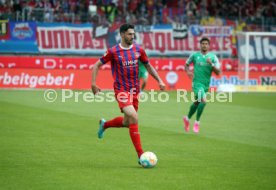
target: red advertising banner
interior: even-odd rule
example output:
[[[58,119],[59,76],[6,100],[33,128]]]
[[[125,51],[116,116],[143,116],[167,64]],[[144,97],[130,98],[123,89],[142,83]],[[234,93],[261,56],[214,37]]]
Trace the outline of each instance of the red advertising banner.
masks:
[[[21,68],[44,69],[74,69],[78,70],[87,69],[92,69],[94,64],[98,59],[94,57],[69,57],[47,56],[0,56],[0,68]],[[151,58],[150,60],[152,65],[154,66],[156,70],[177,71],[184,71],[184,64],[187,59],[177,58]],[[238,66],[238,60],[234,59],[228,59],[226,58],[219,61],[222,63],[222,69],[225,71],[236,71]],[[271,71],[276,71],[276,66],[269,64],[255,64],[250,66],[250,70],[255,71],[260,71],[264,72]],[[100,68],[104,70],[106,69],[110,69],[110,64],[106,64]]]
[[[0,69],[0,88],[43,88],[76,89],[85,90],[90,89],[91,83],[91,79],[92,75],[90,70],[63,70],[57,69],[53,70],[37,69]],[[191,83],[190,81],[184,72],[173,72],[163,71],[159,73],[161,78],[167,83],[168,89],[175,89],[180,88],[191,89]],[[98,73],[97,83],[100,88],[105,89],[113,89],[113,79],[110,70],[103,70]],[[150,89],[158,89],[158,84],[153,78],[149,77],[147,88]]]
[[[84,79],[89,77],[89,72],[85,77],[83,72],[78,70],[73,72],[66,70],[51,70],[51,71],[36,69],[0,69],[0,87],[3,88],[55,88],[84,89],[88,87],[82,83]]]
[[[67,69],[65,70],[71,69],[80,70],[85,69],[89,69],[93,68],[94,63],[98,60],[98,58],[92,57],[72,57],[46,56],[0,56],[0,68],[18,68],[39,69]],[[110,69],[110,65],[108,64],[101,69],[106,69],[104,68]]]
[[[63,69],[68,70],[72,69],[79,70],[92,69],[94,64],[98,59],[98,57],[83,57],[79,56],[77,57],[41,56],[0,56],[0,68],[21,68],[44,69]],[[182,58],[156,58],[152,57],[154,58],[150,58],[150,61],[156,70],[175,71],[184,71],[184,66],[186,59]],[[225,58],[220,60],[222,67],[222,71],[237,71],[238,67],[238,60],[236,59]],[[259,72],[271,72],[276,71],[276,66],[272,64],[250,64],[250,71]],[[110,64],[106,64],[101,67],[102,70],[111,69]]]
[[[55,69],[51,70],[39,69],[0,69],[0,88],[46,88],[69,89],[75,89],[86,90],[90,89],[91,81],[91,70],[65,70]],[[187,76],[185,72],[181,71],[159,71],[159,76],[163,79],[167,86],[167,90],[171,90],[182,89],[191,90],[191,80]],[[236,72],[224,72],[220,77],[212,76],[210,86],[216,88],[221,84],[225,84],[242,85],[243,81],[238,76]],[[259,72],[255,72],[250,75],[250,79],[249,81],[251,85],[276,85],[276,77],[274,72],[269,72],[265,73]],[[110,69],[100,71],[97,79],[97,83],[100,88],[105,89],[113,89],[113,81]],[[150,76],[149,78],[147,89],[158,89],[158,85],[156,81]]]

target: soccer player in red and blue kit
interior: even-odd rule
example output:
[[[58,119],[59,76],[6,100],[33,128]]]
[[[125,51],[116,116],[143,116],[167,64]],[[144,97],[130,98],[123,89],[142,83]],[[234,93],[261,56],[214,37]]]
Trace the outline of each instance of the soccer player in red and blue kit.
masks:
[[[122,24],[120,28],[121,43],[116,45],[109,49],[107,51],[95,64],[93,68],[92,77],[92,91],[95,95],[101,90],[96,84],[96,79],[98,71],[101,65],[111,62],[111,66],[114,83],[113,85],[115,93],[115,97],[118,103],[122,113],[124,113],[124,117],[120,116],[108,121],[101,118],[98,133],[98,138],[103,138],[105,130],[109,128],[113,128],[128,127],[130,136],[137,153],[139,159],[142,154],[143,154],[143,150],[141,145],[140,134],[138,128],[138,113],[137,115],[138,107],[138,95],[140,91],[140,84],[138,75],[139,73],[139,69],[138,60],[140,60],[145,66],[147,70],[159,84],[160,89],[164,91],[165,85],[159,76],[155,69],[150,64],[147,56],[143,48],[141,48],[138,44],[134,43],[135,32],[134,29],[134,25],[128,24]]]

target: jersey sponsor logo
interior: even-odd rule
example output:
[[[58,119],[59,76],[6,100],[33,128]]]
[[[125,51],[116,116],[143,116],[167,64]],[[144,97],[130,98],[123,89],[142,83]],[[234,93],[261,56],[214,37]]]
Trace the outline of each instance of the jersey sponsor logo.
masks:
[[[201,62],[199,62],[200,67],[201,66],[205,66],[205,63]]]
[[[133,67],[137,66],[138,60],[131,60],[129,61],[123,61],[122,63],[124,67]]]

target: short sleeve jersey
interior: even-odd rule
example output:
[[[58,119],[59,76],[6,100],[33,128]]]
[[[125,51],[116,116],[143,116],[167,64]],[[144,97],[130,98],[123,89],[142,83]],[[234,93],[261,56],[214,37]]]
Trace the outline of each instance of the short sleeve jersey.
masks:
[[[124,48],[119,44],[118,44],[107,50],[105,54],[100,58],[100,61],[104,64],[108,63],[106,62],[111,62],[111,66],[112,74],[114,81],[113,85],[115,92],[121,91],[130,92],[132,88],[136,90],[136,92],[140,92],[140,83],[138,77],[139,71],[139,67],[138,60],[145,64],[148,64],[148,57],[145,52],[143,48],[141,48],[138,44],[134,44],[129,48]]]
[[[220,64],[218,59],[216,55],[210,52],[205,55],[204,55],[200,52],[196,52],[192,54],[191,54],[189,58],[187,59],[186,64],[186,65],[190,65],[192,62],[194,66],[194,74],[193,83],[200,83],[207,87],[209,87],[211,77],[213,68],[212,67],[209,63],[206,62],[207,58],[210,58],[212,63],[216,68],[220,68]]]

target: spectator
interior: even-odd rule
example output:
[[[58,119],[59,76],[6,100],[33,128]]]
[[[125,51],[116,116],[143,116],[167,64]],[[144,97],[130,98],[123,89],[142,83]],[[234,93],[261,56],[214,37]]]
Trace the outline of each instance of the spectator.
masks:
[[[165,24],[171,22],[166,18],[175,19],[173,18],[181,19],[177,22],[188,24],[198,23],[198,16],[204,17],[208,20],[218,18],[222,21],[221,17],[232,17],[236,20],[240,18],[246,18],[247,23],[253,24],[255,29],[260,29],[260,26],[266,24],[275,25],[276,19],[276,6],[275,1],[259,0],[169,0],[171,1],[165,0],[12,0],[0,0],[0,14],[1,16],[12,12],[14,20],[31,20],[49,22],[72,22],[83,23],[91,20],[88,11],[88,6],[90,2],[97,6],[97,14],[99,18],[98,23],[102,24],[107,22],[111,24],[120,20],[122,22],[128,22],[136,24]]]

